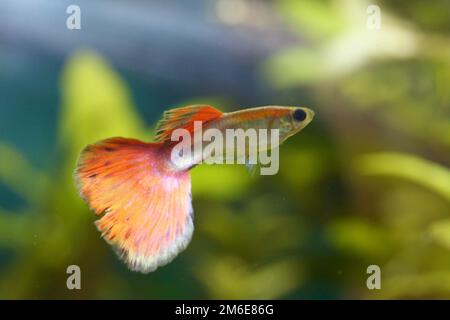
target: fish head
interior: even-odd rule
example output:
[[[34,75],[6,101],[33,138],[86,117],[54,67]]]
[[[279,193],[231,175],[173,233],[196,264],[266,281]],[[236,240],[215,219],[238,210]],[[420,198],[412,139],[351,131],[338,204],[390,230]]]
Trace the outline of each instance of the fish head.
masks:
[[[276,126],[279,128],[279,134],[281,142],[285,140],[291,136],[295,134],[304,128],[313,120],[315,113],[311,109],[303,107],[287,107],[286,110],[282,115],[278,117]]]

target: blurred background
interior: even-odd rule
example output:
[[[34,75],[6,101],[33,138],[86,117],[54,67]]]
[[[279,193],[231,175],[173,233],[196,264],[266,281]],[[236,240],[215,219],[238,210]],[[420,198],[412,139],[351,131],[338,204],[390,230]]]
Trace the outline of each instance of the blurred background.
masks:
[[[0,299],[54,299],[307,299],[450,298],[450,2],[445,0],[428,1],[280,0],[176,0],[172,1],[88,0],[1,0],[0,5]],[[100,236],[92,222],[96,219],[76,193],[72,176],[78,153],[87,144],[113,135],[152,140],[154,126],[164,110],[193,103],[210,104],[224,111],[271,104],[306,106],[316,111],[316,119],[304,130],[280,147],[280,172],[274,176],[250,176],[242,165],[197,166],[192,172],[193,198],[196,230],[190,246],[171,263],[148,275],[130,272]],[[81,268],[81,290],[66,289],[66,268],[73,263]],[[81,8],[81,30],[68,30],[66,8],[73,3]],[[381,267],[381,290],[367,290],[368,265]],[[380,6],[381,28],[373,28],[374,13],[371,3]]]

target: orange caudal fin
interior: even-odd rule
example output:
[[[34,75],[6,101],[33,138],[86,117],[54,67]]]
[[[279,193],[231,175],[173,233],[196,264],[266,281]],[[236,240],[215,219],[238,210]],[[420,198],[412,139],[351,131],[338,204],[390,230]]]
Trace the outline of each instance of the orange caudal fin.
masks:
[[[208,122],[216,119],[222,116],[222,112],[208,105],[192,105],[184,107],[172,109],[165,112],[163,117],[157,125],[155,139],[158,141],[162,142],[170,140],[171,135],[173,131],[178,128],[183,128],[193,133],[194,127],[194,121],[201,121],[203,125]]]
[[[121,138],[111,138],[86,147],[81,153],[75,173],[75,178],[80,194],[94,212],[101,217],[96,222],[96,226],[107,242],[111,244],[132,270],[148,273],[169,262],[189,244],[193,231],[193,223],[190,188],[190,177],[187,171],[177,172],[171,170],[167,164],[167,154],[160,143],[144,143],[137,140]]]

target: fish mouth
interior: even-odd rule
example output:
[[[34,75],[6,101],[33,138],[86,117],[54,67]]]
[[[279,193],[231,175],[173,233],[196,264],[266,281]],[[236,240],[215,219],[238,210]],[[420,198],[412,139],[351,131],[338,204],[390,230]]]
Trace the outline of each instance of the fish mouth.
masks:
[[[312,110],[308,108],[303,108],[303,110],[307,113],[307,117],[305,121],[308,123],[312,121],[315,116],[315,112]]]

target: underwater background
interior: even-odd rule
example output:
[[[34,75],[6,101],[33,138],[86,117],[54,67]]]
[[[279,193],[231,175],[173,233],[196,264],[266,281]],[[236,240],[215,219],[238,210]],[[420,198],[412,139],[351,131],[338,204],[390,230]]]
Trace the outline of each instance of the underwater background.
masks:
[[[450,298],[450,2],[445,0],[428,1],[280,0],[177,0],[173,1],[87,0],[1,0],[0,9],[0,299],[343,299]],[[276,176],[250,176],[243,165],[198,166],[191,171],[195,230],[190,246],[170,264],[146,275],[130,272],[99,235],[93,223],[95,218],[77,194],[72,176],[78,154],[86,144],[112,136],[134,137],[151,142],[154,126],[166,109],[194,103],[210,104],[225,112],[260,105],[289,105],[310,107],[317,113],[313,123],[280,147],[280,170]],[[66,8],[73,3],[81,8],[81,30],[68,30]],[[81,290],[69,290],[66,285],[68,265],[81,267]],[[370,264],[381,268],[381,290],[369,290],[366,284]],[[381,26],[375,30],[368,25],[373,3],[380,8]]]

